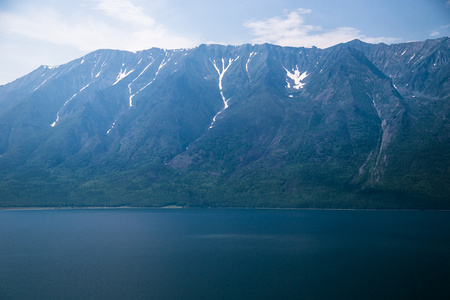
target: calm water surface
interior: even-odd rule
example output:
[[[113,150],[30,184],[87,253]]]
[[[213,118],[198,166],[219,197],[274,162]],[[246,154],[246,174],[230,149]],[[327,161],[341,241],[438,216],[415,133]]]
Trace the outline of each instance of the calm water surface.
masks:
[[[0,211],[0,299],[325,299],[450,299],[450,212],[386,211],[256,210],[168,210],[146,209],[88,210],[46,210]]]

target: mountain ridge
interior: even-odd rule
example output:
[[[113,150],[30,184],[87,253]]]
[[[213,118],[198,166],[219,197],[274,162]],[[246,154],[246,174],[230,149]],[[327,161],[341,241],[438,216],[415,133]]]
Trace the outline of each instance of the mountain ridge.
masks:
[[[204,44],[191,49],[166,50],[154,48],[134,53],[120,50],[98,50],[63,65],[53,67],[43,66],[9,84],[0,86],[0,154],[2,206],[132,205],[157,206],[172,204],[187,206],[333,207],[394,208],[449,208],[449,143],[450,55],[449,38],[391,45],[353,41],[325,49],[284,47],[269,44],[230,46]]]

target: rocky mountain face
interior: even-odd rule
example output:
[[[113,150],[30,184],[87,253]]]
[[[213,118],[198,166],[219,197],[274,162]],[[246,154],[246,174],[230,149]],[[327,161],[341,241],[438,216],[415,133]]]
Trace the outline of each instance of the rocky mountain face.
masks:
[[[63,65],[53,67],[43,66],[16,81],[0,87],[0,206],[161,206],[173,204],[189,206],[384,208],[450,208],[450,63],[450,38],[392,45],[363,43],[357,40],[326,49],[281,47],[269,44],[236,46],[202,45],[194,49],[166,50],[153,48],[135,53],[111,50],[99,50]]]

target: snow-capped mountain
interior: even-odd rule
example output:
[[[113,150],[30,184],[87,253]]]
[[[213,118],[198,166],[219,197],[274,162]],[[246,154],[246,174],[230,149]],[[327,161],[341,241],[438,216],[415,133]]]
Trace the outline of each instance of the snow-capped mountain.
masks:
[[[204,45],[191,49],[167,50],[154,48],[136,53],[112,50],[99,50],[61,66],[43,66],[16,81],[0,87],[0,164],[2,181],[0,192],[2,206],[41,205],[140,205],[160,206],[173,203],[192,206],[367,207],[449,207],[450,166],[449,162],[450,38],[391,45],[371,45],[357,40],[326,49],[281,47],[269,44],[236,46]]]

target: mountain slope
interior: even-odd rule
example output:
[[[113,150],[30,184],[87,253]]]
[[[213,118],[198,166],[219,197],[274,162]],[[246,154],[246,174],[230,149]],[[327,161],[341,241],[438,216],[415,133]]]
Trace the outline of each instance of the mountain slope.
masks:
[[[449,38],[397,45],[370,45],[357,40],[327,49],[281,47],[268,44],[235,46],[203,45],[192,49],[166,50],[155,48],[135,53],[109,50],[99,50],[64,65],[54,67],[42,66],[28,75],[0,88],[0,157],[2,206],[132,205],[155,206],[174,204],[194,206],[337,207],[448,208],[450,189],[449,124],[448,120],[450,93],[449,42]]]

